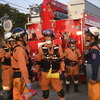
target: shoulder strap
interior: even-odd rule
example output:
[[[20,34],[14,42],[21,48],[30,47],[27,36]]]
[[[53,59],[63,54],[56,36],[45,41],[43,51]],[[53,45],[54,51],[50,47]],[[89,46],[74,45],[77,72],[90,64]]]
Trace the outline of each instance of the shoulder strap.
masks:
[[[17,45],[13,48],[12,49],[12,54],[11,54],[15,61],[18,62],[18,59],[17,61],[13,55],[13,51],[18,47],[22,47],[24,49],[22,46],[18,45]]]
[[[77,55],[78,58],[78,51],[77,53],[78,48],[76,48],[75,50],[75,54]]]
[[[56,43],[56,46],[54,46],[54,54],[57,54],[59,49],[59,47]]]
[[[18,47],[22,47],[20,45],[16,45],[13,49],[12,47],[12,52]]]
[[[3,49],[7,52],[8,50],[9,49],[5,46],[0,47]]]
[[[97,45],[94,46],[90,49],[96,49],[100,50],[99,46]]]
[[[42,46],[43,53],[49,53],[48,50],[47,46],[43,45]],[[54,54],[57,53],[58,53],[59,46],[56,44],[57,45],[53,47],[54,49]]]
[[[43,45],[42,46],[43,53],[49,54],[47,53],[49,53],[48,50],[47,46]]]
[[[5,46],[0,47],[3,48],[3,49],[8,47]]]
[[[25,51],[28,57],[29,57],[29,53],[28,52],[25,48],[20,45],[16,45],[12,50],[12,54],[13,58],[17,61],[14,57],[13,55],[13,51],[17,48],[15,47],[22,47]]]
[[[100,51],[100,47],[97,45],[96,45],[98,48]]]

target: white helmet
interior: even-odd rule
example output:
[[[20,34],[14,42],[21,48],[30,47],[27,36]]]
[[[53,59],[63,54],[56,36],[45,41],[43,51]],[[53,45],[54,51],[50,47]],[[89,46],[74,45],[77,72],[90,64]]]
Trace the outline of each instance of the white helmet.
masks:
[[[99,29],[95,27],[90,27],[89,30],[92,35],[97,36],[99,35]]]
[[[14,41],[16,40],[12,37],[12,33],[10,32],[6,33],[4,36],[4,40],[7,41]]]
[[[100,35],[99,34],[98,39],[100,39]]]
[[[7,41],[8,41],[12,34],[13,33],[9,32],[4,35],[4,40]]]

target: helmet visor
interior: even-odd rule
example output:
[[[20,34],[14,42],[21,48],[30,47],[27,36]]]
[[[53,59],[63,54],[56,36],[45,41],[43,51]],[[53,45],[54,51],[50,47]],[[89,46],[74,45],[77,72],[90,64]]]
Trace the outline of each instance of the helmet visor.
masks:
[[[69,42],[69,43],[74,44],[76,44],[76,40],[75,39],[71,39]]]
[[[51,32],[46,30],[44,32],[43,30],[43,35],[46,36],[51,36]]]

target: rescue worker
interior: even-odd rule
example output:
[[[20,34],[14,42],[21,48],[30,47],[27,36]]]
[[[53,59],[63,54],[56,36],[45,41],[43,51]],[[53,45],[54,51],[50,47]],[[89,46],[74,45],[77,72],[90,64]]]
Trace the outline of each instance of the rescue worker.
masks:
[[[12,87],[13,73],[13,69],[12,69],[10,56],[11,56],[10,50],[11,46],[10,45],[10,40],[11,42],[10,38],[12,34],[12,33],[9,32],[5,34],[4,37],[5,45],[0,48],[0,61],[2,64],[2,85],[3,91],[1,91],[0,97],[4,100],[11,100],[11,95],[12,97],[11,93],[12,95]]]
[[[88,30],[90,31],[88,31],[91,35],[90,36],[94,37],[94,41],[92,43],[91,41],[89,53],[87,55],[87,59],[90,59],[86,61],[88,61],[87,67],[86,65],[87,74],[88,88],[88,96],[89,100],[100,100],[100,91],[99,93],[100,89],[100,82],[99,84],[100,79],[98,77],[99,73],[100,59],[100,38],[98,38],[99,34],[99,32],[98,28],[94,27],[90,27]]]
[[[91,65],[92,69],[92,76],[90,82],[91,83],[93,84],[96,83],[97,79],[98,72],[100,64],[100,50],[99,52],[100,48],[100,39],[97,40],[97,45],[96,43],[93,47],[92,45],[91,52],[91,63],[92,67]]]
[[[85,59],[87,64],[86,69],[87,67],[87,71],[91,69],[88,68],[92,68],[88,66],[91,66],[91,48],[95,45],[97,44],[98,34],[98,29],[95,27],[91,27],[85,30],[86,46],[86,49],[84,55],[85,53],[84,57],[85,55]],[[88,79],[89,74],[88,76],[89,73],[90,74],[88,71],[87,76],[87,81]]]
[[[29,77],[32,82],[33,80],[34,74],[32,70],[32,69],[34,62],[32,58],[31,57],[30,47],[27,45],[27,34],[25,34],[23,38],[22,44],[24,47],[28,57],[28,64],[27,65]]]
[[[28,64],[28,57],[27,55],[24,47],[23,44],[24,35],[26,34],[25,30],[24,30],[21,28],[14,28],[12,34],[13,32],[12,37],[16,40],[16,44],[13,44],[12,47],[12,53],[11,60],[14,72],[13,79],[14,77],[13,82],[13,100],[22,100],[21,96],[23,93],[27,93],[29,92],[31,88],[31,84],[29,79],[28,70],[26,65]],[[32,100],[30,99],[32,98],[28,99],[28,100]]]
[[[69,47],[65,50],[64,54],[65,58],[66,69],[65,67],[66,71],[66,75],[67,73],[66,80],[66,93],[69,93],[70,83],[73,77],[74,77],[74,92],[79,92],[78,86],[79,74],[79,64],[82,64],[82,56],[80,51],[76,46],[76,40],[74,39],[70,39],[69,42]]]
[[[58,94],[58,99],[61,100],[65,100],[64,97],[64,91],[62,85],[62,83],[59,77],[57,80],[57,78],[48,78],[47,75],[51,69],[52,68],[51,74],[54,74],[54,77],[56,76],[55,74],[59,72],[57,71],[61,72],[61,76],[63,76],[65,69],[64,71],[64,66],[63,55],[61,46],[57,45],[53,43],[53,40],[55,36],[53,30],[49,29],[47,29],[42,32],[44,33],[42,33],[45,39],[45,44],[39,47],[36,57],[36,59],[35,70],[33,71],[38,72],[40,69],[41,73],[39,80],[39,84],[41,87],[43,93],[42,98],[42,100],[49,100],[49,93],[50,89],[49,84],[51,84],[54,89]]]

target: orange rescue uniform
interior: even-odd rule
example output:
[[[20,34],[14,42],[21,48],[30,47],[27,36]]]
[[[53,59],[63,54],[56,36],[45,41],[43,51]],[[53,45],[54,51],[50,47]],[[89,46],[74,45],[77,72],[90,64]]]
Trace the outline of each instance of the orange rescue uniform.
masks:
[[[29,76],[28,77],[28,72],[26,64],[28,63],[28,58],[23,46],[19,43],[17,44],[21,46],[17,46],[13,51],[11,59],[13,68],[14,69],[14,73],[13,88],[13,100],[22,100],[21,96],[20,95],[24,93],[28,93],[29,92],[29,88],[28,90],[25,85],[26,83],[30,83]],[[14,48],[16,45],[13,47]]]
[[[58,91],[62,90],[63,86],[62,88],[62,83],[60,79],[52,79],[46,78],[46,74],[49,72],[41,71],[41,75],[39,79],[39,84],[41,87],[42,91],[49,90],[50,90],[49,84],[51,83],[52,86],[56,92],[60,92]],[[38,49],[38,52],[36,56],[36,61],[42,62],[40,61],[45,58],[44,57],[42,46]],[[59,57],[60,59],[64,57],[61,46],[60,45],[58,51]],[[60,62],[60,67],[59,71],[64,71],[64,66],[65,66],[63,61]],[[54,49],[52,48],[56,45],[54,44],[52,44],[52,46],[51,50],[48,49],[49,54],[54,54]],[[40,70],[38,69],[42,67],[38,65],[35,65],[35,67],[36,71]],[[62,97],[58,96],[59,100],[64,100],[64,97]],[[44,46],[48,47],[49,46],[45,44]],[[46,99],[44,98],[43,100],[48,100],[48,98]]]
[[[65,51],[65,52],[64,56],[70,60],[71,61],[76,61],[78,63],[74,66],[69,66],[68,69],[69,70],[67,74],[68,75],[78,75],[79,73],[79,69],[78,65],[79,59],[82,55],[81,56],[80,50],[76,48],[75,50],[70,49],[72,48],[67,48]],[[81,59],[81,61],[80,64],[82,61]]]
[[[12,88],[13,72],[13,69],[12,69],[10,57],[9,46],[8,45],[4,45],[1,49],[0,47],[0,60],[2,64],[2,84],[3,90],[11,90]],[[7,51],[6,52],[6,50],[7,50]],[[7,60],[6,61],[6,59],[7,59]]]

